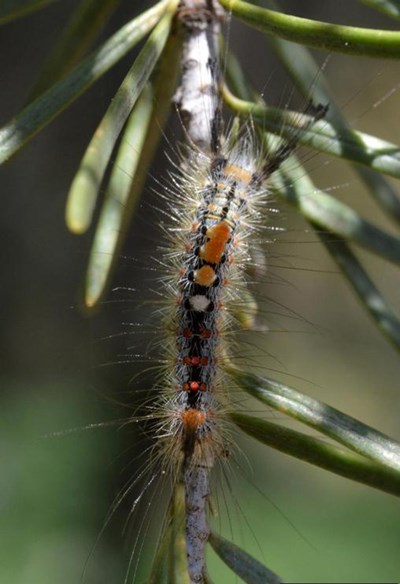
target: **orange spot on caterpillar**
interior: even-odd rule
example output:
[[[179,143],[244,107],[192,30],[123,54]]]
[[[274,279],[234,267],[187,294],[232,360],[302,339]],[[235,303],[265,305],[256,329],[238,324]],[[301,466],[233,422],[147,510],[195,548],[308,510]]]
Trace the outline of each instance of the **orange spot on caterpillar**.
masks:
[[[247,170],[233,164],[228,163],[225,167],[224,172],[227,176],[232,177],[241,182],[247,184],[251,181],[252,173]]]
[[[184,335],[182,336],[186,338],[190,338],[192,337],[192,333],[191,329],[187,328],[185,329],[184,329],[182,333]]]
[[[195,271],[194,276],[194,282],[202,286],[210,287],[214,283],[216,276],[214,269],[208,265],[203,265],[200,269]]]
[[[229,227],[223,220],[221,222],[208,229],[206,235],[208,240],[200,249],[200,257],[207,262],[215,264],[219,263],[224,252],[226,243],[230,240],[231,234]]]
[[[181,413],[182,424],[186,431],[193,432],[198,428],[204,424],[206,420],[206,413],[202,411],[198,410],[194,408],[191,408]]]

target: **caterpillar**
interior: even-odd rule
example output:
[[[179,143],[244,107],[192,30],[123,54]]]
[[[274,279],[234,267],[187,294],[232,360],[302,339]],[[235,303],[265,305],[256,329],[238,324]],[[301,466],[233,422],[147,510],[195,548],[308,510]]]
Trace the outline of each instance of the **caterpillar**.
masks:
[[[187,208],[188,200],[193,199],[194,213],[188,213],[182,223],[183,241],[179,247],[187,251],[175,256],[176,271],[180,270],[180,279],[175,287],[178,305],[173,321],[176,332],[176,364],[170,384],[173,396],[164,405],[169,422],[162,424],[161,435],[167,434],[167,449],[175,451],[172,460],[182,468],[182,479],[186,492],[188,563],[192,583],[202,581],[204,569],[204,546],[207,540],[206,506],[209,494],[207,477],[217,452],[219,457],[224,448],[220,428],[218,395],[225,384],[232,385],[231,381],[218,379],[221,375],[218,371],[224,358],[220,347],[224,329],[228,327],[226,305],[235,301],[226,290],[229,280],[237,281],[248,253],[246,240],[252,228],[260,219],[260,206],[269,195],[264,182],[291,150],[287,144],[276,154],[277,158],[261,164],[263,157],[256,157],[250,136],[231,146],[228,152],[222,148],[213,159],[201,155],[187,161],[184,177],[178,184],[183,209]],[[175,198],[171,212],[176,212],[176,196]],[[181,222],[183,213],[181,208],[177,215]],[[323,107],[317,114],[323,115]],[[167,452],[167,460],[172,456]]]

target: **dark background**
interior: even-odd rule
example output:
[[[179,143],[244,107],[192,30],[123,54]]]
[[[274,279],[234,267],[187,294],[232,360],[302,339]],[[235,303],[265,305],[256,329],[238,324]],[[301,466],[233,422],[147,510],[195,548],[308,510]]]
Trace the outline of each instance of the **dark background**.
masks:
[[[130,416],[139,390],[151,384],[151,372],[132,382],[131,378],[144,367],[136,357],[155,335],[114,336],[129,330],[125,322],[144,322],[144,331],[153,309],[145,301],[158,286],[151,256],[156,256],[160,232],[157,226],[159,202],[148,186],[112,284],[135,288],[137,292],[111,291],[98,311],[89,317],[81,307],[82,288],[92,233],[79,238],[67,232],[64,221],[65,196],[88,141],[132,61],[134,51],[93,87],[1,169],[2,207],[0,217],[2,252],[0,287],[0,413],[0,518],[0,581],[9,584],[79,582],[106,516],[125,481],[137,472],[144,438],[133,425],[105,424]],[[381,338],[306,224],[285,208],[278,223],[286,229],[273,246],[265,245],[272,266],[258,296],[275,298],[283,307],[280,311],[261,301],[272,334],[244,338],[243,354],[285,381],[399,439],[399,362],[394,350]],[[266,563],[288,581],[395,581],[400,571],[398,550],[400,514],[396,499],[349,482],[242,439],[241,446],[250,460],[251,472],[243,456],[238,465],[232,463],[232,495],[227,488],[220,500],[221,531],[230,537],[226,521],[242,525],[232,528],[231,538],[258,557],[262,548]],[[0,122],[5,123],[23,107],[42,64],[77,2],[64,0],[0,29]],[[326,69],[341,107],[358,128],[393,142],[399,142],[399,92],[375,109],[374,104],[398,83],[399,66],[391,63],[332,55]],[[92,553],[84,582],[122,582],[135,533],[141,524],[138,515],[134,515],[131,529],[121,533],[135,495],[134,491],[123,500]],[[263,36],[232,25],[228,35],[256,88],[277,104],[291,92],[291,84],[277,65]],[[307,163],[319,188],[335,188],[334,194],[386,229],[394,229],[359,185],[356,176],[342,164],[314,156]],[[285,11],[312,18],[351,25],[395,28],[394,23],[357,2],[284,2]],[[400,278],[392,267],[369,254],[361,253],[370,272],[397,309]],[[104,40],[140,10],[139,3],[122,2],[100,39]],[[166,159],[161,153],[151,175],[165,177]],[[178,141],[179,127],[172,120],[167,141]],[[162,510],[151,513],[155,528],[162,523]],[[100,424],[98,429],[83,429],[89,424]],[[326,56],[316,51],[320,63]],[[141,540],[151,535],[143,529]]]

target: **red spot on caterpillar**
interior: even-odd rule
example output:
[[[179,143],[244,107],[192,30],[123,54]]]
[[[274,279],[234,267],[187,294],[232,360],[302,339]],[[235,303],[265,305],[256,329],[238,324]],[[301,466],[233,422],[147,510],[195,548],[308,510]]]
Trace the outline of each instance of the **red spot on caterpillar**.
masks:
[[[187,338],[191,338],[192,337],[192,333],[191,329],[187,328],[185,328],[182,333],[183,337]]]
[[[206,366],[210,363],[208,357],[202,356],[203,357],[198,356],[194,356],[192,357],[188,356],[184,356],[182,360],[183,364],[186,365],[192,365],[196,367],[199,366]],[[179,359],[177,359],[178,363]]]
[[[207,391],[207,384],[203,382],[199,383],[198,381],[192,381],[189,383],[186,382],[182,384],[182,391],[186,392],[191,391],[195,392],[198,391]]]
[[[204,338],[210,338],[212,335],[212,331],[208,329],[203,329],[201,333],[201,337]]]
[[[221,222],[208,229],[206,235],[208,240],[200,247],[200,257],[207,262],[214,264],[219,263],[224,252],[226,244],[229,240],[231,236],[230,230],[227,224],[223,220]]]

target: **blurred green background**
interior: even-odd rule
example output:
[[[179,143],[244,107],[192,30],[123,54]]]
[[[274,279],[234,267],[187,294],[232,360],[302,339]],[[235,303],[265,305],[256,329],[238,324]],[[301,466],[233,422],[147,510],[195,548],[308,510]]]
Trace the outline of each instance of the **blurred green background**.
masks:
[[[0,582],[6,584],[123,583],[136,533],[152,517],[150,530],[142,529],[133,562],[141,555],[137,582],[144,581],[148,552],[163,518],[163,496],[156,490],[159,508],[147,497],[125,531],[124,525],[143,482],[125,497],[107,525],[105,519],[118,495],[142,465],[145,435],[132,424],[117,422],[131,416],[141,389],[150,387],[155,374],[140,362],[153,338],[152,306],[145,301],[160,289],[152,257],[159,257],[159,209],[163,203],[147,188],[112,285],[136,289],[111,291],[99,310],[89,318],[81,308],[81,291],[92,233],[78,239],[66,231],[64,209],[67,190],[89,139],[131,61],[131,54],[1,170],[2,210],[0,217],[2,238],[0,415]],[[243,456],[233,456],[228,484],[217,492],[217,528],[290,582],[395,582],[400,578],[400,508],[396,498],[360,486],[238,437]],[[260,298],[274,298],[282,308],[260,301],[261,309],[271,333],[243,336],[239,354],[272,375],[399,439],[400,401],[398,355],[378,333],[306,224],[285,208],[278,221],[286,233],[266,236],[278,240],[265,246],[270,268],[258,290]],[[22,107],[44,60],[76,2],[67,1],[52,6],[0,29],[1,123],[5,123]],[[399,65],[331,55],[326,70],[342,108],[359,129],[399,143],[399,93],[374,107],[399,81]],[[291,85],[271,55],[261,35],[252,32],[247,42],[241,28],[231,27],[230,38],[255,85],[277,104],[290,95]],[[308,155],[307,165],[320,188],[335,188],[335,195],[393,233],[394,228],[360,187],[354,173],[343,164]],[[392,28],[395,24],[356,2],[326,2],[282,3],[288,12],[348,24]],[[360,252],[371,274],[398,310],[399,271],[369,254]],[[130,4],[124,1],[101,37],[106,38],[132,15]],[[235,581],[210,553],[210,571],[216,583]],[[166,176],[164,155],[151,172],[155,177]],[[166,137],[174,146],[179,129],[172,125]],[[283,422],[283,418],[267,411],[267,417]],[[251,70],[261,60],[253,55],[262,55],[262,69]],[[143,323],[138,328],[125,323]]]

